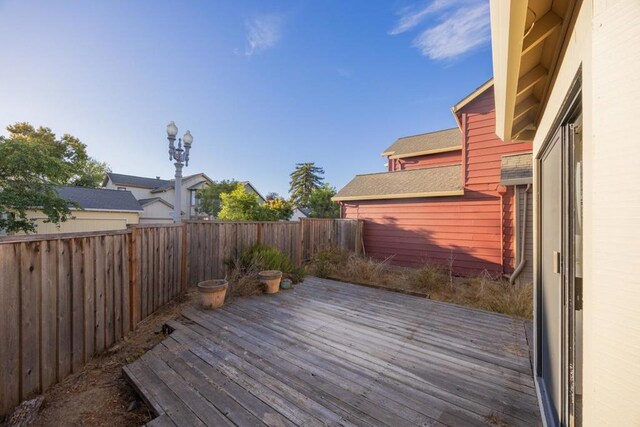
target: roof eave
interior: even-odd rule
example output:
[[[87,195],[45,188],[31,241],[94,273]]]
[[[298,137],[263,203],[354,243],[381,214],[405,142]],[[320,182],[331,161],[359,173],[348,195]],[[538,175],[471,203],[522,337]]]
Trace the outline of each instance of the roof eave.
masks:
[[[462,145],[459,146],[439,148],[439,149],[428,150],[401,154],[395,155],[390,155],[389,158],[392,159],[397,159],[411,157],[426,155],[435,154],[446,152],[457,151],[462,149]]]
[[[421,193],[408,193],[385,195],[374,195],[352,196],[334,196],[331,200],[336,202],[351,201],[383,200],[394,199],[421,198],[443,197],[456,196],[460,196],[464,195],[464,190],[452,190],[450,191],[429,192]]]
[[[534,183],[533,182],[533,178],[531,177],[527,177],[525,178],[505,179],[500,181],[500,184],[506,186],[525,185]]]
[[[521,56],[523,44],[523,36],[525,29],[528,1],[516,1],[490,0],[491,20],[492,52],[493,59],[496,126],[495,132],[500,139],[507,141],[512,139],[513,122],[521,61]]]

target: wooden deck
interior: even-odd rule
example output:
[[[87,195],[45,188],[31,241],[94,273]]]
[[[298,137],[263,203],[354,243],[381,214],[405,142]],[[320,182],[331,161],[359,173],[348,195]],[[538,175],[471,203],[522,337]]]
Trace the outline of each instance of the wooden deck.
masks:
[[[220,309],[209,312],[190,307],[183,314],[184,318],[169,323],[175,332],[135,362],[124,368],[124,373],[158,416],[149,425],[226,425],[257,426],[378,425],[395,426],[541,425],[532,377],[524,321],[505,316],[401,294],[316,278],[309,278],[302,284],[278,294],[239,299]]]

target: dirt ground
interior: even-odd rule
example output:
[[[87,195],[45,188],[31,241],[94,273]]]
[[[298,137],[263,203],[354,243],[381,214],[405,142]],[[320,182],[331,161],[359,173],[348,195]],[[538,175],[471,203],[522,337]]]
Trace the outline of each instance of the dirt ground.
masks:
[[[185,306],[193,302],[198,294],[193,290],[168,304],[140,323],[137,329],[103,355],[96,358],[87,364],[81,371],[70,376],[44,394],[44,402],[37,417],[32,425],[37,426],[139,426],[151,420],[153,416],[124,378],[122,374],[122,366],[131,363],[164,338],[162,327],[169,320],[178,317]]]

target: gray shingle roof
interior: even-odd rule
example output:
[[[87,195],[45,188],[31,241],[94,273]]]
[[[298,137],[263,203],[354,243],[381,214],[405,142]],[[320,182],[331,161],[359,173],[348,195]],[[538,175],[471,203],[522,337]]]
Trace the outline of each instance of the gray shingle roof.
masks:
[[[166,185],[171,181],[168,180],[136,176],[121,174],[111,173],[107,173],[107,175],[115,185],[130,186],[153,189]]]
[[[148,204],[158,201],[160,201],[173,209],[173,205],[167,202],[163,199],[159,197],[152,197],[154,198],[138,199],[138,203],[143,207]]]
[[[418,197],[431,197],[457,195],[462,195],[463,191],[461,165],[449,165],[415,170],[358,175],[336,194],[333,201],[360,200],[391,199]]]
[[[83,209],[91,210],[94,209],[124,211],[141,211],[143,210],[138,202],[130,191],[105,189],[99,188],[91,188],[68,186],[56,187],[56,191],[60,197],[71,202],[76,203]]]
[[[524,153],[526,154],[506,155],[502,156],[501,161],[501,179],[500,183],[504,185],[510,185],[529,184],[533,182],[532,159],[532,153]]]
[[[433,132],[400,138],[382,153],[383,156],[400,157],[405,157],[409,155],[429,154],[429,152],[435,152],[442,151],[456,147],[461,147],[462,142],[461,133],[458,128],[454,128]]]

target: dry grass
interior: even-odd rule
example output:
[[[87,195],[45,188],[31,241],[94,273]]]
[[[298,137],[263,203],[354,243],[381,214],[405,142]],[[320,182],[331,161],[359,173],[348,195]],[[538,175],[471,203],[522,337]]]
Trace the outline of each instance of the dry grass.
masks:
[[[262,269],[262,265],[256,262],[252,262],[248,264],[244,263],[238,258],[237,258],[230,261],[228,264],[230,268],[228,276],[229,286],[229,291],[227,292],[226,303],[237,297],[242,297],[246,296],[257,295],[263,292],[264,285],[258,280],[258,274]]]
[[[364,284],[382,286],[394,289],[422,294],[432,299],[468,306],[529,319],[532,318],[533,304],[532,285],[511,285],[503,280],[495,280],[486,272],[476,277],[455,277],[449,267],[426,262],[421,268],[413,269],[391,265],[392,258],[381,261],[334,249],[320,252],[308,267],[311,273],[317,276]]]

